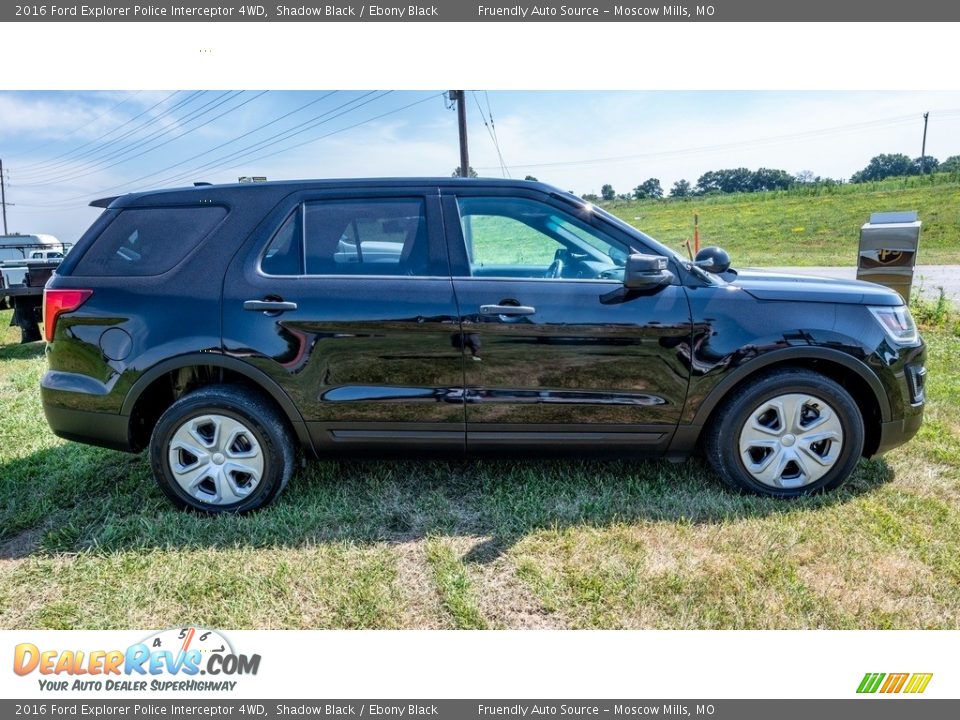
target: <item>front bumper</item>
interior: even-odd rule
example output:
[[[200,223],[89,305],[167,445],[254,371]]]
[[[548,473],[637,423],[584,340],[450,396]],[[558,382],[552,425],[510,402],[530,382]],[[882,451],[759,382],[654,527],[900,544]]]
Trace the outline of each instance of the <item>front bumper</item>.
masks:
[[[880,427],[880,437],[877,449],[870,457],[875,458],[894,448],[906,443],[918,432],[923,420],[922,410],[917,413],[898,420],[882,423]]]

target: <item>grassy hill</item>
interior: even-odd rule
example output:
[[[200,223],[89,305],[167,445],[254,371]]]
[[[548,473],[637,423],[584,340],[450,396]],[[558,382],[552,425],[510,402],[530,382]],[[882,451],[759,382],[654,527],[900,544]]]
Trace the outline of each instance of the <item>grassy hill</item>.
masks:
[[[859,185],[844,185],[831,188],[801,188],[789,191],[725,195],[684,199],[617,201],[603,204],[606,209],[673,248],[682,250],[683,240],[692,239],[694,213],[699,213],[701,246],[719,245],[728,250],[735,265],[852,265],[855,261],[860,226],[876,211],[917,210],[923,223],[919,260],[923,264],[960,264],[960,176],[941,174],[926,178],[900,178]]]

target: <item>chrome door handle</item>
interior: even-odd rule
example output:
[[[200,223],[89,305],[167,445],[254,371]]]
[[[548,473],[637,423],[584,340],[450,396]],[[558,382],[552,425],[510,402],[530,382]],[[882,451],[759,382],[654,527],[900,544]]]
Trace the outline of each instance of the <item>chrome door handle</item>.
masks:
[[[536,313],[536,309],[532,306],[512,305],[501,305],[492,304],[488,305],[480,305],[480,315],[496,315],[521,316],[532,315]]]
[[[248,300],[243,303],[244,309],[249,311],[272,312],[276,313],[281,312],[297,310],[298,306],[296,302],[282,301],[258,300]]]

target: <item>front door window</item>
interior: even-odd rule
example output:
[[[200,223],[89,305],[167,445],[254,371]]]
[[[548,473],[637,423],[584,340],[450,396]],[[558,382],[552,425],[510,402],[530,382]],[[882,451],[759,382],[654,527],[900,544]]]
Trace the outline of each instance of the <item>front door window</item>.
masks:
[[[537,278],[572,280],[622,280],[624,266],[630,250],[623,244],[572,215],[547,204],[523,198],[503,197],[464,197],[458,199],[461,222],[472,277]]]

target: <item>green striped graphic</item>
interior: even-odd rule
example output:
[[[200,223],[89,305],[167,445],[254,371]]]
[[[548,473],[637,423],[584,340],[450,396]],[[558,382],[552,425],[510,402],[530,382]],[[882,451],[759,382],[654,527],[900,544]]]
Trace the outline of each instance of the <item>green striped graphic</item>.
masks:
[[[885,676],[885,673],[869,673],[868,671],[865,675],[857,689],[856,693],[875,693],[878,689]]]

